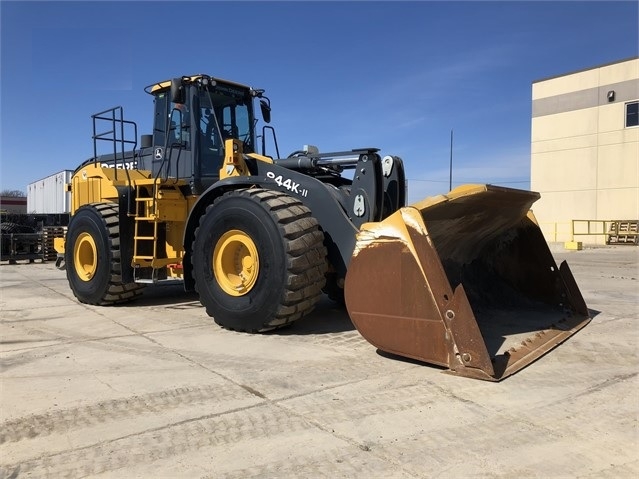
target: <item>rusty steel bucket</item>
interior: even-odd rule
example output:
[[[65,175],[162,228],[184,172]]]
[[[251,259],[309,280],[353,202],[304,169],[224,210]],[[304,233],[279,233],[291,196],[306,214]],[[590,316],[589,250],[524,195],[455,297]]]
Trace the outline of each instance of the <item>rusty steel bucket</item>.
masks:
[[[464,185],[445,195],[435,196],[399,210],[381,222],[364,224],[360,230],[345,282],[345,302],[351,319],[361,335],[381,351],[445,367],[448,373],[498,382],[531,363],[581,329],[590,321],[588,309],[566,262],[558,268],[530,209],[540,195],[535,192],[485,185]]]

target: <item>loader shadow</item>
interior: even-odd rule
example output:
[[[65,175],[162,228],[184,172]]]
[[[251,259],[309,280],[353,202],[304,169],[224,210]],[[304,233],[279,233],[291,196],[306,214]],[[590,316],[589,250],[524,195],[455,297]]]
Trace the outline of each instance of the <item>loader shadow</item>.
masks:
[[[194,292],[186,292],[182,283],[175,283],[173,284],[156,284],[148,286],[144,289],[141,296],[134,301],[120,304],[118,307],[160,306],[171,307],[177,307],[186,305],[191,303],[200,307],[199,295]]]
[[[355,330],[355,327],[351,321],[345,307],[331,300],[327,296],[323,296],[310,314],[286,327],[269,332],[265,334],[282,335],[282,336],[291,335],[302,335],[325,334],[346,332]]]
[[[315,308],[309,315],[279,329],[266,332],[263,334],[286,335],[304,335],[338,333],[356,330],[349,317],[344,306],[331,300],[326,296],[322,296]],[[173,284],[158,284],[147,286],[140,297],[134,301],[115,305],[116,308],[133,308],[142,306],[151,307],[164,307],[168,309],[203,308],[200,302],[198,294],[194,292],[185,292],[182,283]]]

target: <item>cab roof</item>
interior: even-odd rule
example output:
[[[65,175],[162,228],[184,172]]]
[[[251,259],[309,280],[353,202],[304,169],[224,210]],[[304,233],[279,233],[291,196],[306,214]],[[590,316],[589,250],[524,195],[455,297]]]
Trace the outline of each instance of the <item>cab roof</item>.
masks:
[[[235,82],[214,77],[209,75],[203,74],[198,74],[194,75],[187,75],[179,77],[188,82],[194,82],[202,78],[207,78],[216,82],[223,83],[229,85],[231,85],[249,90],[253,90],[250,86]],[[163,91],[169,89],[171,84],[171,79],[155,83],[144,88],[144,91],[150,94],[154,94],[160,91]]]

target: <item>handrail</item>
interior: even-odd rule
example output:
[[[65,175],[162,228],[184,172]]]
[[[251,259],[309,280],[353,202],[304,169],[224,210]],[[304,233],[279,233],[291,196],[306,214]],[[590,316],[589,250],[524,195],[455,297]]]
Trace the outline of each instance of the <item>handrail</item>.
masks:
[[[577,220],[573,219],[571,222],[571,235],[574,236],[601,235],[607,234],[608,228],[608,224],[612,222],[608,220]],[[577,231],[577,228],[584,225],[584,222],[586,227],[586,231]],[[593,231],[596,226],[601,226],[601,230]]]
[[[125,163],[125,145],[132,145],[133,160],[135,157],[135,151],[137,147],[137,124],[132,121],[124,120],[123,107],[117,106],[92,115],[93,129],[93,150],[94,148],[93,162],[97,162],[98,156],[98,152],[97,141],[104,141],[111,142],[113,147],[113,158],[115,173],[115,179],[118,180],[118,155],[121,155],[122,164],[127,180],[127,184],[131,185],[131,179]],[[130,125],[133,129],[133,134],[134,140],[126,139],[125,125]],[[106,123],[108,130],[98,133],[97,130],[98,123],[103,126]]]

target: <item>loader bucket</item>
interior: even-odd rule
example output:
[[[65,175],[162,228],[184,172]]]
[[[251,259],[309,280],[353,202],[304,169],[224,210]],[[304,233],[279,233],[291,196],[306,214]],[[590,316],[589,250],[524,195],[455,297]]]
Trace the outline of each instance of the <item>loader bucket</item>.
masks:
[[[381,222],[364,224],[360,230],[345,282],[345,301],[351,319],[361,335],[381,351],[445,367],[449,373],[497,382],[531,363],[578,331],[590,321],[588,310],[566,261],[558,268],[529,207],[539,198],[539,193],[487,185],[464,185],[445,195],[433,197],[399,210]]]

